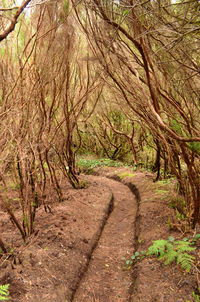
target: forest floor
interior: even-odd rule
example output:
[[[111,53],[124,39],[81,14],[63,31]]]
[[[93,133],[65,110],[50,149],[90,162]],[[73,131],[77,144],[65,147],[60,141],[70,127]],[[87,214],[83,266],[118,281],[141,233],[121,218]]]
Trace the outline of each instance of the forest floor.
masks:
[[[74,190],[67,184],[63,185],[64,199],[62,203],[55,202],[53,191],[50,199],[51,213],[46,213],[41,207],[37,214],[35,224],[35,232],[24,245],[20,235],[12,224],[4,211],[0,208],[0,228],[2,237],[10,249],[10,254],[0,256],[0,284],[10,284],[11,301],[16,302],[122,302],[198,302],[196,294],[198,286],[198,273],[193,268],[190,272],[186,272],[176,264],[165,265],[155,257],[145,257],[129,266],[124,259],[129,260],[136,252],[140,253],[151,245],[153,240],[166,239],[170,236],[180,240],[184,238],[186,234],[171,228],[173,211],[168,205],[173,195],[173,182],[153,182],[153,174],[146,172],[132,171],[128,168],[114,167],[98,168],[95,175],[82,175],[81,179],[87,183],[86,188],[79,190]],[[200,253],[199,246],[195,252]]]

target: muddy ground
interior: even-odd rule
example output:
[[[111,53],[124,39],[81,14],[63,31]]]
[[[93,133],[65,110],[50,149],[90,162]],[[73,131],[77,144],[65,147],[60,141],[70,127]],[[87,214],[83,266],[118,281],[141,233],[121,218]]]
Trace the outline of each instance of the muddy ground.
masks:
[[[10,251],[11,252],[0,257],[0,284],[10,283],[11,302],[34,302],[38,301],[47,302],[144,302],[185,302],[194,301],[194,294],[197,290],[198,284],[198,266],[189,273],[184,272],[180,267],[174,264],[166,265],[154,258],[146,257],[141,261],[137,262],[131,267],[126,267],[124,258],[128,259],[137,251],[146,250],[153,240],[160,239],[165,239],[170,236],[181,239],[185,234],[170,227],[173,211],[168,205],[173,192],[173,183],[153,183],[153,174],[142,172],[134,172],[127,168],[101,168],[96,171],[97,176],[80,176],[89,185],[83,190],[72,190],[68,184],[63,187],[64,201],[60,203],[54,201],[52,196],[51,204],[52,212],[47,214],[42,207],[38,211],[35,224],[35,232],[24,245],[19,234],[4,211],[0,209],[0,225],[1,235]],[[196,232],[200,232],[197,228]]]

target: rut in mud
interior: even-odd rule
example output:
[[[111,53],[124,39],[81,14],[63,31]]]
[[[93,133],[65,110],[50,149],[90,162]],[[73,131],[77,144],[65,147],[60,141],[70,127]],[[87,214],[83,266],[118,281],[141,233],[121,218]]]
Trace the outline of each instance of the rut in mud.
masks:
[[[72,300],[74,302],[107,301],[105,302],[130,301],[132,284],[133,281],[131,272],[123,269],[122,264],[122,257],[130,255],[134,252],[135,240],[134,236],[135,232],[135,224],[137,213],[137,202],[134,195],[127,186],[114,180],[104,178],[100,178],[102,183],[110,188],[113,193],[114,201],[114,207],[109,217],[96,247],[93,253],[88,267],[76,291]]]

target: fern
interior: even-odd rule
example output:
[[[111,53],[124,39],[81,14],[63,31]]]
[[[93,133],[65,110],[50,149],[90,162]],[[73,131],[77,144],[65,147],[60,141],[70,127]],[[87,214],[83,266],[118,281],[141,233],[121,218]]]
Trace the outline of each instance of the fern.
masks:
[[[191,266],[193,262],[195,259],[195,257],[189,254],[185,253],[179,253],[177,256],[177,264],[180,264],[182,268],[188,272],[191,270]]]
[[[6,285],[0,285],[0,301],[5,301],[10,299],[9,296],[9,284],[4,284]]]
[[[169,251],[165,253],[166,254],[159,258],[162,260],[163,260],[165,265],[171,264],[172,262],[176,261],[177,256],[177,252],[172,249],[172,250]]]
[[[181,266],[185,271],[190,272],[192,265],[195,261],[195,256],[191,255],[191,251],[192,252],[197,249],[194,246],[200,238],[200,234],[196,234],[194,237],[190,238],[185,237],[183,240],[175,240],[175,238],[171,236],[166,240],[163,239],[159,240],[153,241],[153,244],[149,247],[147,251],[142,251],[138,252],[138,251],[132,256],[130,260],[127,260],[126,265],[128,264],[128,268],[129,267],[137,261],[142,259],[147,256],[151,256],[155,255],[159,260],[163,261],[165,265],[171,264],[171,263],[175,262],[176,264]]]
[[[191,244],[191,242],[187,241],[176,241],[174,244],[174,248],[178,250],[176,251],[183,252],[190,252],[195,250],[195,248],[190,246]]]
[[[147,255],[155,255],[167,265],[172,263],[175,262],[181,266],[182,268],[188,272],[191,270],[191,267],[195,257],[189,254],[189,252],[193,252],[196,248],[191,246],[192,243],[188,241],[176,241],[172,238],[171,237],[167,240],[158,240],[154,241],[152,245],[148,248]]]
[[[170,250],[173,249],[173,245],[166,240],[155,240],[157,241],[153,241],[153,245],[148,248],[148,253],[146,254],[151,255],[156,255],[158,258],[158,256],[163,257],[165,255],[166,251],[166,250]]]

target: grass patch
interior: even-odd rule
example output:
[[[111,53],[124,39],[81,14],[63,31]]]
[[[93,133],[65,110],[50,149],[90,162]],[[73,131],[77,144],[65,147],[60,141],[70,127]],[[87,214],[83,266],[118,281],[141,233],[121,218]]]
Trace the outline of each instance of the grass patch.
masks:
[[[119,178],[122,179],[129,177],[134,177],[135,175],[135,174],[128,172],[124,172],[117,175],[117,176],[121,177]]]
[[[174,179],[172,178],[168,178],[166,179],[165,179],[157,181],[157,184],[160,185],[164,185],[171,184]]]
[[[164,195],[169,193],[169,191],[160,189],[156,189],[155,192],[157,194],[159,194]]]

